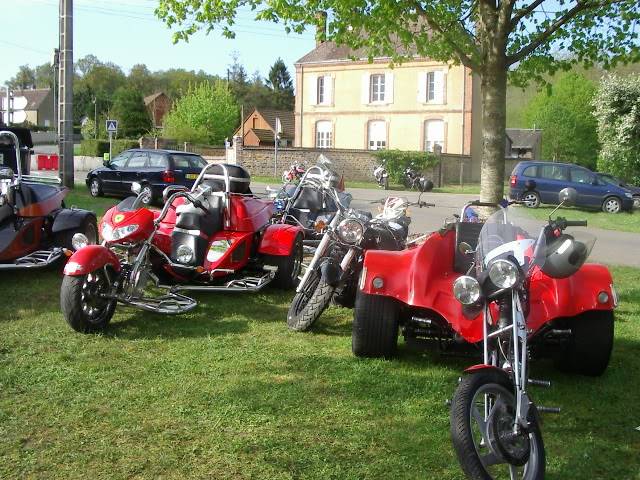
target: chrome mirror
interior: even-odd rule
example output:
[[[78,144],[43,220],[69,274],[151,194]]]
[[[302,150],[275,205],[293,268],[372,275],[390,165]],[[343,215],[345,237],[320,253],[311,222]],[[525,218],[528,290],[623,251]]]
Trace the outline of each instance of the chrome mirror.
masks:
[[[461,254],[466,255],[470,254],[474,252],[473,248],[466,242],[461,242],[458,247],[458,250]]]
[[[571,206],[575,205],[577,197],[577,192],[574,188],[569,187],[562,189],[559,193],[559,200],[561,205],[567,206]]]
[[[131,190],[134,194],[138,195],[141,192],[142,188],[141,184],[137,182],[133,182],[131,186]]]

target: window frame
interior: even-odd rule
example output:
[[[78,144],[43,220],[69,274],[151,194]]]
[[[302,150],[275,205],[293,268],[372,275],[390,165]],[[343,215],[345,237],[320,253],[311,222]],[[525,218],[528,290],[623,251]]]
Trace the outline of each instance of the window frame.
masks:
[[[569,181],[569,175],[566,166],[562,165],[558,165],[553,163],[546,165],[539,165],[538,173],[538,177],[545,180],[562,181]],[[548,168],[552,169],[555,168],[564,173],[563,178],[558,178],[544,175],[544,170]]]
[[[124,168],[128,170],[138,170],[148,168],[149,158],[148,152],[144,151],[136,151],[131,154],[128,159]],[[140,166],[130,166],[130,162],[137,157],[145,157],[144,165]]]
[[[367,123],[367,144],[366,146],[367,150],[375,151],[378,150],[386,150],[388,147],[388,139],[387,122],[384,120],[369,120]],[[382,140],[378,139],[372,139],[371,133],[373,124],[382,124],[383,126],[384,137]]]
[[[434,152],[435,145],[441,145],[441,151],[444,152],[446,143],[446,134],[445,123],[444,119],[436,118],[428,119],[423,122],[424,136],[424,143],[423,147],[425,152]],[[429,140],[429,132],[428,125],[431,123],[436,123],[439,122],[442,126],[442,140]],[[432,142],[433,144],[430,150],[428,144]]]
[[[326,93],[325,76],[320,74],[317,78],[316,87],[316,103],[319,105],[324,105]]]
[[[369,103],[373,104],[380,103],[384,103],[386,98],[386,77],[384,73],[374,73],[369,75]],[[377,86],[377,93],[375,90]],[[377,94],[377,99],[375,98]]]
[[[315,148],[327,149],[333,147],[333,123],[329,120],[317,120],[315,126]],[[321,125],[327,125],[329,126],[328,130],[320,129],[319,126]]]

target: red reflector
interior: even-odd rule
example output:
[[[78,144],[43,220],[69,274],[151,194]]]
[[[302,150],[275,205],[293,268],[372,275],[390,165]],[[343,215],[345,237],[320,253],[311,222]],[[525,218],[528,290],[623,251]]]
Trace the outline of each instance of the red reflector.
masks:
[[[173,172],[171,171],[164,171],[162,174],[162,181],[165,183],[174,183],[175,181],[175,177]]]
[[[510,178],[510,185],[512,186],[516,186],[517,180],[517,176],[515,175],[511,175]]]

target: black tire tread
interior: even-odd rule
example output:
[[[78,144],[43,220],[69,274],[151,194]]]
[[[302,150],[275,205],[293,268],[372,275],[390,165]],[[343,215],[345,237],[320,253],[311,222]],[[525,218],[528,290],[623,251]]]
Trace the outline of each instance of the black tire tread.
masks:
[[[291,330],[298,331],[307,331],[317,320],[329,304],[334,293],[335,288],[322,279],[320,279],[308,302],[304,307],[302,311],[297,315],[292,311],[296,302],[304,293],[302,292],[297,293],[288,314],[287,320],[288,326]]]
[[[293,278],[292,271],[294,264],[295,256],[300,254],[303,248],[302,237],[299,235],[295,240],[291,255],[283,256],[270,255],[265,257],[265,264],[279,267],[273,279],[272,284],[277,288],[287,290],[293,288],[297,282],[297,278]]]
[[[85,276],[74,276],[64,275],[60,292],[60,298],[61,310],[65,319],[71,328],[76,331],[82,333],[91,333],[104,330],[110,321],[115,310],[115,304],[108,306],[108,312],[102,322],[98,323],[89,322],[82,311],[79,299],[79,292],[82,287]]]
[[[354,315],[352,327],[352,351],[355,356],[374,358],[391,358],[395,356],[397,349],[399,322],[399,307],[394,299],[382,296],[365,294],[358,289],[356,296]]]

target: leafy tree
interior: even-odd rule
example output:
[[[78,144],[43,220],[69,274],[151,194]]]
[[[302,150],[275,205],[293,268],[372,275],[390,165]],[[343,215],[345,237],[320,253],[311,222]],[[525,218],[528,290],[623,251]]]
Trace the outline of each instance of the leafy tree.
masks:
[[[594,98],[595,112],[598,122],[598,133],[601,149],[598,165],[600,171],[612,173],[634,184],[640,184],[640,74],[635,74],[624,78],[613,75],[602,80],[598,91]]]
[[[190,87],[186,95],[176,101],[171,111],[165,118],[164,132],[167,137],[186,142],[214,145],[222,145],[225,138],[230,137],[239,122],[239,109],[235,98],[225,82],[219,81],[212,84],[206,82]]]
[[[385,1],[302,0],[284,1],[248,0],[161,0],[155,14],[170,27],[179,27],[173,36],[174,41],[185,40],[200,29],[210,31],[219,25],[224,35],[232,38],[236,14],[241,7],[255,9],[257,19],[284,23],[286,31],[302,32],[306,26],[317,22],[318,12],[329,12],[327,36],[338,43],[366,51],[371,61],[374,56],[388,56],[394,61],[401,61],[415,52],[422,57],[464,64],[480,78],[482,102],[482,133],[481,200],[498,202],[503,195],[506,94],[508,76],[517,84],[526,84],[530,79],[543,80],[545,74],[568,68],[575,63],[591,64],[600,62],[606,68],[621,62],[640,59],[637,33],[634,27],[640,16],[640,7],[636,0],[434,0],[427,2],[413,0]],[[558,58],[557,51],[567,52],[569,56]]]
[[[156,89],[156,82],[154,76],[144,64],[136,64],[131,69],[127,78],[127,86],[136,90],[144,95],[148,95],[154,93]]]
[[[16,75],[7,82],[7,85],[12,89],[22,89],[20,90],[35,88],[36,84],[36,78],[35,71],[27,65],[21,65]]]
[[[267,78],[266,85],[273,91],[273,101],[275,108],[283,110],[293,110],[294,106],[294,91],[292,79],[283,60],[279,57],[271,67]]]
[[[136,138],[147,132],[151,127],[151,120],[140,92],[134,89],[125,87],[121,87],[115,92],[112,111],[111,112],[112,116],[119,121],[118,129],[119,136],[126,138]]]
[[[86,75],[95,67],[102,64],[96,56],[91,54],[89,54],[77,60],[75,64],[75,70],[78,72],[79,76],[83,77]]]
[[[53,88],[54,84],[54,80],[55,70],[51,63],[45,63],[34,68],[34,72],[36,88]]]
[[[593,114],[592,100],[596,91],[595,85],[582,74],[574,73],[560,75],[550,90],[543,90],[536,95],[525,108],[524,115],[525,121],[528,126],[542,129],[542,156],[546,159],[576,163],[583,165],[589,168],[595,168],[598,155],[597,122]]]
[[[81,135],[84,140],[93,139],[97,138],[96,125],[93,119],[86,119],[85,123],[81,126]]]

